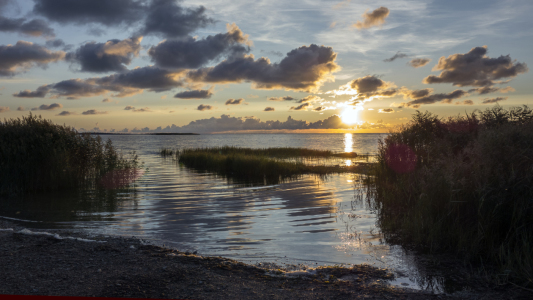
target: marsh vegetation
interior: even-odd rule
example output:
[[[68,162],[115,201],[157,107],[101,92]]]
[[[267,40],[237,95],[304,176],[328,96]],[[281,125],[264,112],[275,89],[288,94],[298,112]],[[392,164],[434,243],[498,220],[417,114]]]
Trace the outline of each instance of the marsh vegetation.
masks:
[[[430,113],[417,112],[409,123],[380,142],[378,161],[367,193],[378,213],[378,224],[389,242],[398,243],[433,253],[451,252],[476,265],[489,269],[496,268],[491,274],[499,280],[504,279],[530,287],[533,285],[533,111],[526,106],[507,109],[497,106],[490,109],[475,112],[469,115],[452,117],[444,119]]]
[[[107,185],[114,186],[124,182],[135,175],[140,165],[138,158],[134,153],[130,156],[126,157],[114,148],[110,140],[103,142],[100,137],[94,137],[89,134],[79,134],[74,128],[55,124],[48,120],[35,116],[31,114],[22,118],[5,120],[0,123],[0,195],[16,195],[34,192],[53,191],[92,186],[96,185],[99,180],[104,180]]]

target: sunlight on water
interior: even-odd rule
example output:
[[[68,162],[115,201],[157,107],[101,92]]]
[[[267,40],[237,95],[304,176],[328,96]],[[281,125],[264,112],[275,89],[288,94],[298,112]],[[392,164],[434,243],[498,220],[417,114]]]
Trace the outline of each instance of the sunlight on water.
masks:
[[[353,135],[350,133],[345,133],[344,138],[344,152],[353,152]]]

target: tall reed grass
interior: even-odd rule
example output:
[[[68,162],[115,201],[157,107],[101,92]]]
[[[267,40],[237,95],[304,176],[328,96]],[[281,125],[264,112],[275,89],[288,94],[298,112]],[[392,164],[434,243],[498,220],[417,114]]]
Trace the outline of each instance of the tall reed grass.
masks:
[[[277,148],[255,149],[224,146],[226,147],[221,147],[186,149],[174,152],[169,149],[161,149],[161,155],[165,157],[175,154],[179,162],[188,167],[203,170],[211,171],[224,176],[236,177],[242,179],[248,179],[254,181],[265,181],[269,183],[275,183],[283,181],[287,179],[295,178],[302,174],[308,173],[321,175],[325,175],[333,173],[365,171],[368,167],[364,164],[359,164],[349,167],[321,165],[307,165],[298,160],[287,160],[287,158],[326,158],[338,155],[330,151],[326,151],[303,148]]]
[[[432,252],[453,252],[469,261],[483,265],[497,267],[500,273],[525,285],[533,286],[533,111],[526,106],[506,110],[499,106],[483,111],[477,111],[471,115],[459,116],[442,119],[428,112],[415,114],[412,121],[380,142],[378,160],[369,189],[369,199],[373,199],[378,215],[378,222],[388,240],[409,245]]]
[[[49,191],[66,189],[94,184],[105,175],[114,170],[134,170],[140,166],[138,158],[134,153],[131,157],[126,158],[114,148],[110,140],[103,142],[100,137],[93,137],[89,134],[79,134],[74,128],[53,124],[52,121],[31,114],[22,118],[5,120],[0,123],[0,194],[7,195],[23,194],[30,192]]]

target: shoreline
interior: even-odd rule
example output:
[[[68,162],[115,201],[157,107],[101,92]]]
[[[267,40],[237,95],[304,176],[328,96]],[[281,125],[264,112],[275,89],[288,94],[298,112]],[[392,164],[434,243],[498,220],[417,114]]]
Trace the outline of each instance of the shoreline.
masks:
[[[411,299],[472,299],[473,294],[458,295],[432,294],[422,291],[389,286],[385,282],[393,276],[389,271],[364,265],[359,265],[349,268],[325,267],[287,277],[280,271],[271,271],[223,257],[206,257],[152,245],[135,238],[98,236],[75,232],[61,231],[61,236],[53,232],[44,235],[41,230],[28,230],[9,220],[0,219],[0,264],[4,270],[0,274],[0,294],[31,295],[118,297],[151,298],[206,299]],[[519,294],[491,291],[483,295],[483,299],[518,299]]]

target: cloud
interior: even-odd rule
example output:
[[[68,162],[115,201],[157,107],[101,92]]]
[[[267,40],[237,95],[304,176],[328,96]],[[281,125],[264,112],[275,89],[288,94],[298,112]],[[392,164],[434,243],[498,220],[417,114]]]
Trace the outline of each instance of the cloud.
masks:
[[[109,112],[105,111],[98,111],[94,109],[90,109],[92,110],[89,110],[82,112],[82,115],[93,115],[102,114],[106,114]]]
[[[441,57],[438,63],[433,69],[435,71],[441,70],[442,71],[438,76],[432,75],[426,77],[423,82],[427,84],[440,83],[451,83],[455,86],[474,86],[478,87],[491,86],[495,83],[494,80],[516,77],[519,74],[528,72],[527,64],[513,61],[509,55],[492,58],[486,56],[487,50],[487,46],[472,48],[467,54],[454,54],[447,57],[449,58]]]
[[[471,100],[465,100],[463,101],[459,101],[455,102],[455,105],[472,105],[475,103]]]
[[[63,105],[59,103],[55,103],[48,105],[44,104],[40,105],[38,108],[34,108],[31,110],[53,110],[58,109],[63,107]]]
[[[193,81],[200,82],[225,83],[239,83],[243,81],[251,81],[255,89],[283,89],[301,91],[316,91],[325,82],[333,79],[332,73],[337,71],[341,68],[335,63],[336,54],[331,47],[319,46],[313,44],[309,46],[303,46],[291,51],[278,63],[271,63],[269,59],[263,57],[255,60],[253,55],[245,55],[237,57],[232,57],[225,60],[213,67],[203,68],[188,72],[188,78]]]
[[[321,101],[325,100],[317,96],[313,95],[309,95],[297,101],[297,103],[302,103],[315,102]]]
[[[101,101],[104,103],[112,102],[113,101],[108,98],[106,98]]]
[[[211,110],[214,108],[210,105],[208,105],[200,104],[197,108],[197,110],[202,111],[207,110]]]
[[[49,40],[45,42],[45,44],[47,47],[54,48],[64,47],[65,45],[64,41],[61,39],[52,39],[54,40]]]
[[[62,112],[56,115],[57,116],[67,116],[74,115],[77,113],[73,112],[67,111],[62,111]]]
[[[219,58],[223,55],[232,56],[250,52],[248,37],[234,24],[227,24],[228,32],[206,37],[200,40],[190,37],[178,40],[165,40],[161,42],[156,46],[151,47],[148,52],[153,62],[158,66],[166,68],[187,68],[189,69],[198,68],[215,59]]]
[[[306,110],[312,105],[309,103],[304,103],[298,106],[294,106],[289,109],[291,110],[295,110],[297,111],[302,110]]]
[[[36,91],[26,90],[18,92],[20,93],[13,94],[14,97],[27,98],[42,98],[46,96],[50,89],[49,86],[44,85],[39,87],[38,87]]]
[[[388,16],[390,12],[388,8],[384,7],[380,7],[369,13],[368,11],[366,12],[362,15],[363,19],[363,21],[356,21],[358,22],[352,26],[356,27],[359,30],[381,25],[385,23],[385,20]]]
[[[508,99],[508,97],[497,97],[495,98],[491,98],[493,99],[487,98],[485,98],[482,102],[482,104],[489,104],[496,103],[500,101],[504,101]]]
[[[428,64],[431,60],[432,59],[424,58],[414,58],[416,59],[412,59],[408,64],[413,67],[416,68],[422,67]]]
[[[126,97],[140,93],[145,89],[157,92],[165,91],[182,85],[180,78],[180,73],[170,71],[151,66],[137,68],[125,72],[113,74],[102,78],[73,79],[66,80],[53,84],[47,85],[48,91],[58,97],[67,97],[67,99],[76,99],[82,97],[89,97],[101,95],[110,92],[116,92],[112,97]]]
[[[152,0],[149,6],[145,12],[147,15],[143,29],[141,30],[142,34],[155,34],[170,38],[185,36],[198,29],[214,23],[215,21],[205,15],[205,7],[201,6],[194,8],[183,8],[174,0]]]
[[[0,76],[12,76],[20,72],[27,70],[35,64],[44,68],[49,63],[62,60],[66,54],[62,51],[53,52],[42,46],[29,42],[23,41],[19,41],[14,45],[0,46]]]
[[[268,98],[268,100],[273,101],[288,101],[297,100],[294,97],[290,96],[284,96],[282,97],[272,97]]]
[[[469,90],[468,92],[476,92],[481,95],[491,93],[498,92],[502,93],[513,92],[515,91],[515,89],[509,86],[508,86],[504,88],[500,88],[492,86],[485,86],[483,87],[477,88]]]
[[[11,109],[9,108],[10,107],[0,106],[0,113],[7,112]]]
[[[211,90],[188,90],[190,91],[185,91],[178,93],[174,95],[175,98],[188,99],[206,99],[210,98],[213,94]]]
[[[275,111],[275,108],[271,107],[266,107],[263,111],[267,112],[271,111]]]
[[[451,103],[452,100],[459,98],[467,94],[467,92],[463,90],[456,90],[450,93],[446,93],[432,94],[427,96],[416,98],[416,99],[406,103],[401,103],[400,107],[405,107],[405,106],[409,107],[416,108],[420,107],[420,105],[425,104],[432,104],[438,102],[447,103]]]
[[[242,98],[238,98],[240,99],[228,99],[225,103],[225,105],[238,105],[244,103],[245,100]]]
[[[312,110],[315,111],[319,112],[327,109],[325,108],[327,107],[321,106],[317,107]]]
[[[54,31],[44,20],[40,19],[27,20],[26,18],[21,18],[13,19],[0,16],[0,32],[15,32],[31,36],[40,37],[38,36],[50,37],[54,37],[55,35]]]
[[[378,90],[378,89],[382,89],[388,87],[389,85],[384,81],[374,76],[369,75],[367,76],[355,79],[350,82],[350,86],[354,89],[358,91],[358,93],[365,93],[374,92]]]
[[[64,24],[68,23],[73,24],[84,25],[88,23],[97,23],[108,26],[117,25],[124,23],[130,24],[142,19],[143,11],[146,7],[144,1],[132,0],[101,0],[97,1],[91,0],[78,0],[74,1],[68,0],[34,0],[35,4],[33,10],[34,13],[41,15],[53,21]]]
[[[130,110],[134,112],[151,112],[151,109],[147,107],[143,108],[137,109],[134,107],[129,105],[125,107],[124,110]]]
[[[385,62],[391,62],[399,58],[405,58],[409,56],[409,55],[402,53],[401,53],[398,51],[395,55],[387,59],[382,60]]]
[[[378,113],[393,113],[395,112],[394,109],[390,108],[386,108],[384,109],[379,109]]]
[[[26,110],[23,106],[19,106],[17,109],[17,111],[25,111]]]
[[[67,53],[66,60],[70,62],[79,64],[81,67],[80,71],[87,72],[96,72],[98,73],[114,71],[119,72],[127,69],[124,65],[129,65],[134,57],[138,55],[141,48],[140,43],[142,41],[142,37],[133,37],[122,40],[110,40],[105,43],[100,43],[90,42],[83,45],[74,52]]]

